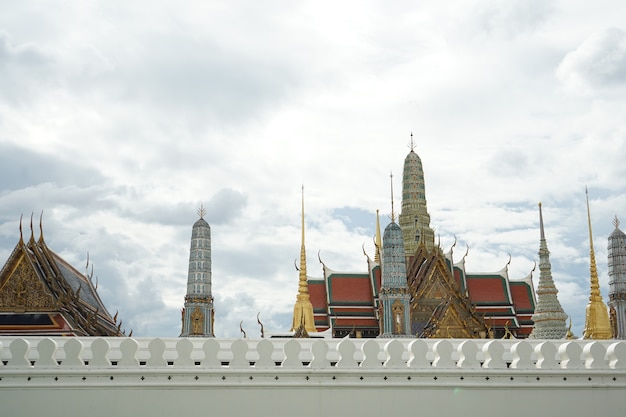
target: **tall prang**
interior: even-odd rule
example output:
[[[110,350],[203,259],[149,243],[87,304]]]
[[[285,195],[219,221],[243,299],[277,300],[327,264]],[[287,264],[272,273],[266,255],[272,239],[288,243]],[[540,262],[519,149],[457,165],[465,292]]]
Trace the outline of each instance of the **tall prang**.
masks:
[[[395,222],[395,215],[393,207],[393,182],[391,188],[392,209],[391,222],[384,230],[382,241],[382,272],[381,287],[379,295],[383,311],[382,317],[383,321],[381,338],[401,337],[411,337],[410,308],[410,295],[407,282],[405,251],[402,230]]]
[[[187,292],[182,313],[182,328],[181,337],[214,337],[214,308],[211,290],[211,233],[209,224],[204,219],[206,211],[202,205],[198,211],[200,218],[194,224],[192,228],[187,287]]]
[[[590,295],[589,302],[586,308],[586,318],[583,339],[597,339],[602,340],[612,338],[612,332],[607,308],[603,301],[601,296],[595,256],[593,245],[593,241],[588,194],[586,189],[588,223],[590,244]]]
[[[296,302],[294,306],[294,311],[291,331],[298,333],[307,333],[316,331],[312,304],[310,300],[310,296],[308,287],[306,263],[305,237],[304,208],[304,187],[302,187],[302,193],[301,244],[298,292]]]
[[[434,247],[434,231],[430,226],[430,216],[427,210],[424,175],[421,159],[415,151],[415,145],[413,139],[413,135],[411,132],[410,151],[404,160],[403,175],[402,202],[401,211],[399,218],[399,225],[403,234],[405,253],[406,258],[412,257],[420,244],[424,244],[430,253]]]
[[[608,238],[608,264],[609,286],[609,297],[610,321],[612,329],[613,337],[617,339],[626,339],[626,234],[619,229],[620,222],[616,216],[613,222],[615,228]]]
[[[532,318],[534,326],[529,338],[542,339],[560,339],[565,337],[567,333],[567,326],[566,321],[568,316],[564,312],[557,297],[558,291],[551,276],[551,264],[549,258],[549,252],[545,236],[542,212],[542,204],[539,202],[540,230],[540,236],[539,261],[540,275],[537,293],[537,304]]]

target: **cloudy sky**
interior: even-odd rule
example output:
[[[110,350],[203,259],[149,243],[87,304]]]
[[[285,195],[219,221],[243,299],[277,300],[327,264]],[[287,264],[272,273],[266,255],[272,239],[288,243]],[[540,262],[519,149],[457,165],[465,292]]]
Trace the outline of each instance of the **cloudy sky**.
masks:
[[[317,253],[332,270],[366,270],[362,246],[372,255],[376,208],[381,210],[383,227],[390,220],[389,171],[399,192],[402,166],[411,132],[424,165],[429,213],[445,251],[458,236],[457,257],[470,247],[466,263],[468,271],[496,271],[504,267],[511,253],[510,278],[521,279],[532,269],[539,245],[537,202],[542,201],[553,272],[562,305],[573,320],[575,333],[581,335],[589,288],[589,249],[584,186],[589,187],[594,239],[603,295],[608,302],[607,239],[615,215],[626,220],[626,2],[618,0],[409,1],[301,2],[265,1],[216,2],[0,1],[0,259],[4,262],[18,241],[19,215],[44,212],[44,233],[48,246],[82,271],[89,254],[104,302],[136,336],[178,336],[186,284],[191,228],[203,203],[212,228],[213,274],[217,336],[236,337],[241,319],[249,335],[257,336],[256,313],[271,330],[289,330],[298,276],[293,264],[300,250],[300,192],[305,187],[308,270],[310,276],[322,276]]]

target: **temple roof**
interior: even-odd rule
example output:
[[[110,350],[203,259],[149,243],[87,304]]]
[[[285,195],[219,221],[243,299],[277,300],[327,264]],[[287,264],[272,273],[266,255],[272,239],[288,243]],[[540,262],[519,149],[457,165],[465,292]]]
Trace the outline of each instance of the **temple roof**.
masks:
[[[91,278],[81,273],[57,254],[48,248],[42,234],[37,242],[32,236],[26,244],[20,235],[19,241],[0,272],[0,309],[3,313],[5,326],[0,325],[0,333],[19,331],[22,335],[32,330],[34,333],[61,334],[85,336],[93,335],[106,336],[121,335],[120,326],[107,310],[99,296]],[[45,325],[39,320],[35,322],[28,315],[46,315],[51,323]],[[14,320],[20,321],[19,325],[7,325]],[[12,314],[16,320],[11,319]]]

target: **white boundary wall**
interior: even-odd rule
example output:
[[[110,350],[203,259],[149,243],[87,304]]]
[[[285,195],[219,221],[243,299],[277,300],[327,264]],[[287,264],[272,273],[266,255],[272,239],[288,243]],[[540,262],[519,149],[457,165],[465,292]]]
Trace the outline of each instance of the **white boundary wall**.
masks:
[[[430,339],[246,339],[56,338],[0,338],[0,405],[3,416],[182,416],[202,415],[239,416],[314,416],[337,415],[384,416],[388,414],[451,416],[596,416],[626,414],[626,342]]]

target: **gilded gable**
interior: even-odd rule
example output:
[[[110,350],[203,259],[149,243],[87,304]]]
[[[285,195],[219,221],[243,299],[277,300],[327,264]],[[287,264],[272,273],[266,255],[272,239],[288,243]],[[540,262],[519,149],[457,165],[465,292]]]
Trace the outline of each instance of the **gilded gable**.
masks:
[[[27,261],[25,257],[21,256],[17,262],[17,266],[9,273],[7,277],[3,277],[2,287],[0,289],[0,311],[24,312],[29,311],[48,311],[56,309],[54,299],[32,266]]]

